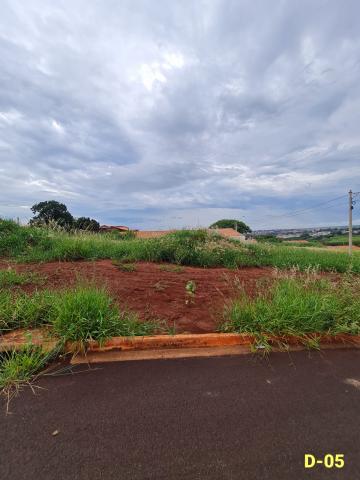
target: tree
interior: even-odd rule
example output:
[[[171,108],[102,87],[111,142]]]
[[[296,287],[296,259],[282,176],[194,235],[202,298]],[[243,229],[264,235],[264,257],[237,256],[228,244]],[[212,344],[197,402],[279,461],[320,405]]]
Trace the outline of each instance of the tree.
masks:
[[[74,228],[80,230],[85,230],[94,232],[98,232],[100,228],[100,223],[95,220],[88,217],[78,217],[74,222]]]
[[[243,222],[239,220],[231,219],[222,219],[212,224],[209,228],[231,228],[235,229],[240,233],[250,233],[251,231],[250,227]]]
[[[65,205],[54,200],[45,201],[34,204],[31,208],[32,212],[36,215],[30,220],[30,224],[37,224],[42,223],[49,224],[49,222],[53,221],[63,227],[68,228],[72,226],[74,221],[73,217]]]

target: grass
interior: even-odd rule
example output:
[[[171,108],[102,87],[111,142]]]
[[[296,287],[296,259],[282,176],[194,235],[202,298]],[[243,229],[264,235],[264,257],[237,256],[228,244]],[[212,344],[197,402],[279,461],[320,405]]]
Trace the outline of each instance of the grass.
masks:
[[[13,292],[6,290],[0,292],[0,333],[20,328],[34,328],[43,325],[49,325],[52,332],[64,342],[69,341],[79,342],[84,346],[88,340],[96,340],[102,343],[105,339],[116,336],[148,335],[154,333],[160,326],[155,322],[139,322],[136,314],[119,308],[105,289],[101,289],[95,286],[80,285],[71,290],[47,291],[49,290],[37,291],[32,294],[21,292]]]
[[[45,282],[45,278],[37,273],[31,272],[24,272],[18,273],[15,269],[9,268],[5,270],[0,270],[0,288],[17,286],[31,284],[40,284]]]
[[[121,311],[113,302],[113,300],[105,290],[94,287],[83,287],[79,286],[76,290],[63,292],[54,304],[53,313],[51,320],[53,331],[59,338],[65,341],[71,341],[80,343],[83,347],[90,340],[96,340],[101,343],[108,338],[116,336],[125,336],[148,335],[153,334],[158,327],[157,322],[139,322],[136,314],[125,310]]]
[[[284,269],[296,266],[302,270],[316,266],[325,271],[345,272],[349,270],[355,273],[360,273],[360,255],[356,250],[351,258],[346,252],[339,252],[292,247],[279,244],[244,244],[219,237],[216,232],[209,234],[206,230],[180,231],[161,237],[149,239],[114,240],[109,234],[78,233],[70,234],[65,232],[23,227],[11,222],[0,220],[0,255],[22,262],[71,261],[81,260],[112,259],[122,264],[140,261],[159,262],[202,267],[223,267],[232,268],[252,266],[273,266]]]
[[[331,246],[339,246],[348,245],[348,235],[337,235],[331,237],[327,239],[322,239],[321,241],[324,245]],[[358,246],[360,246],[360,235],[353,235],[353,245]]]
[[[32,294],[28,294],[20,291],[14,292],[8,289],[0,292],[0,333],[19,328],[37,327],[41,325],[48,325],[50,334],[55,335],[59,340],[57,349],[50,353],[45,353],[38,347],[28,344],[22,350],[0,354],[0,392],[6,396],[8,400],[18,391],[21,386],[27,383],[52,359],[59,353],[67,341],[74,342],[76,346],[74,350],[85,350],[88,342],[93,339],[101,343],[108,338],[116,336],[124,336],[151,335],[161,328],[160,322],[152,321],[140,322],[136,314],[118,307],[105,289],[100,289],[94,286],[80,285],[71,290],[47,291],[37,291]]]
[[[296,335],[301,336],[321,332],[333,335],[344,333],[355,334],[360,334],[360,281],[358,277],[348,276],[336,284],[328,280],[319,278],[315,275],[310,274],[300,277],[294,277],[280,278],[276,281],[267,285],[262,284],[258,295],[254,299],[242,291],[237,299],[226,308],[225,315],[225,321],[220,330],[226,332],[250,333],[257,335],[271,334],[276,335]]]
[[[36,291],[30,295],[22,291],[14,292],[5,289],[0,292],[0,334],[12,330],[19,328],[36,328],[42,325],[50,323],[55,294],[46,290],[42,291]]]
[[[0,361],[0,393],[7,399],[7,408],[12,397],[16,395],[22,386],[30,383],[38,372],[45,368],[47,364],[57,356],[58,352],[58,347],[49,352],[44,352],[40,347],[28,344],[19,350],[15,350],[1,354]]]
[[[313,241],[306,241],[306,243],[297,242],[295,241],[285,241],[281,242],[281,245],[286,246],[290,246],[302,248],[313,247],[318,248],[325,247],[320,242],[311,240]]]
[[[351,258],[346,252],[319,250],[312,250],[304,248],[298,248],[282,246],[258,245],[252,245],[248,248],[253,251],[254,256],[257,260],[259,265],[266,265],[284,269],[288,269],[295,266],[304,271],[310,267],[315,267],[323,271],[345,272],[350,271],[354,273],[360,273],[360,254],[355,251]]]

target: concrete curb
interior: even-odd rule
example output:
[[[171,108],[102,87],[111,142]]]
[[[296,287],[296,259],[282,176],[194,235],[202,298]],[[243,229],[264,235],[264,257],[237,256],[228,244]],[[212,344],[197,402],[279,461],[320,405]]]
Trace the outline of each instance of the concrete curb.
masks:
[[[156,359],[163,358],[181,358],[199,356],[213,356],[247,354],[253,352],[255,343],[255,350],[262,351],[261,343],[254,335],[228,333],[189,334],[161,335],[138,337],[114,337],[101,344],[95,341],[88,342],[86,355],[81,352],[80,344],[68,342],[65,347],[66,353],[75,353],[71,363],[89,363],[107,361]],[[52,349],[57,344],[56,339],[50,337],[47,329],[36,329],[28,331],[23,329],[0,336],[0,351],[19,349],[30,341],[34,344],[41,346],[47,351]],[[346,334],[334,336],[315,333],[307,335],[308,339],[317,341],[321,349],[333,348],[360,348],[360,335],[355,336]],[[306,341],[302,337],[288,336],[266,336],[268,342],[271,346],[273,351],[296,350],[303,350],[307,348]]]
[[[44,328],[38,328],[36,329],[20,329],[6,333],[7,334],[0,335],[0,352],[12,350],[18,350],[22,348],[26,345],[30,343],[37,346],[41,346],[43,350],[50,351],[57,346],[57,339],[50,336],[48,329]]]
[[[210,333],[208,334],[191,334],[161,335],[141,337],[114,337],[105,342],[101,345],[96,341],[89,342],[87,352],[102,352],[114,350],[124,351],[135,350],[148,350],[165,348],[168,349],[217,347],[242,346],[252,346],[257,340],[254,335],[230,333]],[[342,347],[346,345],[355,347],[360,345],[360,336],[346,335],[346,334],[335,336],[314,333],[308,335],[307,338],[317,340],[321,346],[329,345]],[[288,335],[282,336],[268,335],[267,340],[272,346],[277,347],[284,345],[304,347],[305,342],[301,337]],[[77,345],[68,343],[67,348],[69,352],[78,350]]]
[[[225,333],[213,333],[209,334],[195,334],[163,335],[144,337],[115,337],[105,342],[101,345],[97,342],[89,342],[86,354],[80,353],[74,355],[71,361],[72,364],[123,361],[152,360],[197,357],[208,357],[251,354],[254,350],[253,345],[257,338],[252,335]],[[314,333],[309,338],[318,340],[321,349],[348,348],[360,348],[360,336],[342,335],[337,336],[323,335]],[[271,336],[266,338],[272,347],[272,351],[284,351],[286,344],[286,350],[293,351],[306,350],[305,340],[295,336]],[[76,344],[67,344],[68,351],[75,352],[79,349]],[[262,351],[261,344],[257,346],[258,352]]]

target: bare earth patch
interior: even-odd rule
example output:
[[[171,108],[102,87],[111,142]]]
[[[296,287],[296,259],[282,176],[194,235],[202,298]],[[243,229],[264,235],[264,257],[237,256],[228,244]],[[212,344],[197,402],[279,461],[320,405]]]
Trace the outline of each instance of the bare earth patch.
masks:
[[[39,273],[47,277],[45,284],[40,286],[28,285],[21,287],[24,291],[31,292],[37,288],[46,289],[68,288],[80,281],[87,281],[94,282],[100,286],[106,286],[111,294],[119,304],[137,312],[141,319],[157,319],[164,320],[169,327],[176,328],[177,333],[187,332],[196,333],[214,332],[217,328],[225,303],[236,296],[238,286],[243,284],[246,291],[252,295],[255,290],[255,284],[259,279],[272,277],[272,268],[245,268],[237,270],[229,270],[225,268],[208,269],[191,267],[182,267],[178,270],[172,265],[165,269],[163,265],[142,262],[134,264],[135,271],[124,271],[118,268],[109,260],[102,261],[58,262],[18,265],[14,266],[18,272],[29,271]],[[193,302],[186,303],[187,298],[185,286],[191,279],[196,285],[196,294]],[[2,263],[0,268],[6,268],[6,264]]]

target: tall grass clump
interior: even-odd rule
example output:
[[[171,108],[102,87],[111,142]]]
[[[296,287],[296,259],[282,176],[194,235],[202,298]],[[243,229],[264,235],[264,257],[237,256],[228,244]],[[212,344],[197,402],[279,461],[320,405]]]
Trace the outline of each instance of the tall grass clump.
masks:
[[[12,397],[16,395],[22,386],[30,383],[32,379],[52,361],[59,354],[59,348],[57,347],[50,351],[44,351],[41,347],[33,345],[29,343],[20,349],[1,353],[0,358],[0,393],[7,399],[7,408]]]
[[[73,341],[85,344],[90,340],[103,341],[107,338],[114,336],[150,335],[160,326],[155,322],[139,322],[136,314],[125,310],[120,310],[106,290],[93,286],[81,285],[71,290],[44,291],[37,291],[32,294],[21,292],[13,292],[6,290],[0,291],[0,334],[19,328],[35,328],[46,324],[53,333],[63,341]]]
[[[301,278],[281,278],[266,286],[259,287],[259,294],[254,298],[242,291],[238,298],[227,307],[225,313],[225,323],[221,326],[222,331],[243,333],[262,334],[281,334],[302,335],[317,332],[322,332],[332,334],[347,333],[360,334],[360,280],[353,276],[349,276],[337,284],[325,279],[313,278],[306,276]]]
[[[47,291],[36,291],[31,295],[21,291],[17,292],[13,292],[5,289],[0,291],[0,334],[5,332],[19,328],[35,328],[49,323],[52,315],[52,310],[54,302],[55,293]]]
[[[7,257],[11,258],[25,256],[35,247],[39,248],[44,251],[45,251],[49,248],[51,243],[45,230],[33,227],[26,227],[18,225],[17,223],[11,220],[6,220],[0,219],[0,257]]]
[[[144,335],[153,333],[157,327],[155,323],[149,322],[143,323],[139,322],[135,313],[124,311],[120,311],[118,307],[114,305],[113,300],[105,290],[94,287],[84,287],[80,286],[73,291],[66,291],[57,297],[54,306],[51,319],[54,334],[66,341],[79,342],[84,345],[91,340],[96,340],[101,343],[106,339],[115,336],[125,336]]]

